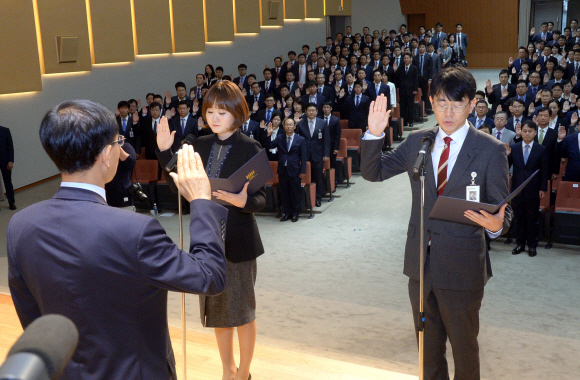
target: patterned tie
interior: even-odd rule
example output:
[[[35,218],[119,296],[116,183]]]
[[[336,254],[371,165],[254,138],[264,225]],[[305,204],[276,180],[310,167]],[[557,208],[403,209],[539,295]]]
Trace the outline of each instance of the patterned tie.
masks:
[[[540,135],[538,139],[539,143],[542,144],[543,144],[544,136],[544,129],[540,129]]]
[[[496,136],[498,140],[501,140],[501,132],[498,131]]]
[[[517,123],[518,125],[520,121],[519,117],[518,119],[515,119],[514,122],[514,131],[515,129],[517,125]]]
[[[483,122],[483,120],[478,118],[476,128],[479,129],[480,129],[481,126]]]
[[[438,172],[437,179],[438,186],[437,191],[438,191],[438,195],[442,195],[445,187],[447,183],[447,171],[448,161],[450,150],[450,143],[452,140],[449,136],[444,138],[445,145],[444,149],[440,157],[438,168]]]
[[[245,122],[243,126],[243,132],[246,133],[248,129],[248,122]]]
[[[525,145],[524,156],[524,164],[528,164],[527,163],[529,156],[529,145]]]
[[[271,114],[271,110],[267,110],[266,121],[266,123],[269,123],[270,122]]]
[[[153,126],[153,131],[156,135],[157,131],[157,120],[155,120]]]

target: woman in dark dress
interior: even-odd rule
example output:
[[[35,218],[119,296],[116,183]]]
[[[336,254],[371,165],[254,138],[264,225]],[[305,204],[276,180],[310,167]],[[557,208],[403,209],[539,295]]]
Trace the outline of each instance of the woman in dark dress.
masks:
[[[225,240],[225,249],[227,266],[226,277],[226,289],[221,295],[208,297],[200,296],[200,314],[203,326],[214,328],[223,368],[223,380],[245,380],[251,378],[249,372],[254,351],[257,329],[255,312],[256,304],[254,289],[257,267],[256,258],[265,253],[254,214],[265,206],[265,186],[252,195],[247,195],[247,184],[239,194],[213,190],[212,195],[218,199],[229,203]],[[200,156],[209,178],[228,178],[262,149],[259,142],[242,134],[239,129],[243,122],[249,118],[249,110],[243,95],[237,85],[230,81],[216,82],[208,91],[204,98],[202,114],[213,134],[197,138],[194,149]],[[157,139],[160,151],[157,156],[163,168],[172,156],[169,149],[172,143],[163,143],[159,132]],[[240,362],[237,366],[234,357],[234,330],[236,326],[240,348]]]

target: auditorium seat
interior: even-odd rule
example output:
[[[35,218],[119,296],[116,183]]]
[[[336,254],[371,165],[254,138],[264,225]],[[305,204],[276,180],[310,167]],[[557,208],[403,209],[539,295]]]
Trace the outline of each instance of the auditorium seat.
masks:
[[[573,244],[580,245],[580,182],[575,182],[561,181],[558,187],[555,204],[554,229],[553,237],[555,241],[566,244]]]
[[[332,115],[340,119],[340,112],[332,112]]]
[[[342,131],[341,136],[347,139],[347,153],[349,157],[352,157],[352,167],[354,171],[360,171],[360,140],[362,133],[362,129],[346,129]]]
[[[348,128],[348,120],[344,119],[341,119],[340,122],[341,130],[349,129]]]
[[[394,137],[397,137],[401,142],[403,134],[403,129],[404,121],[400,114],[400,107],[398,102],[396,107],[392,109],[391,118],[391,123],[392,125],[395,129],[393,133]],[[391,142],[393,141],[392,139]]]
[[[339,151],[337,155],[337,179],[339,184],[344,182],[346,179],[347,183],[346,188],[350,188],[350,179],[352,175],[352,157],[349,157],[347,151],[347,141],[345,137],[340,139]]]
[[[140,153],[139,161],[140,160],[144,160],[145,158],[145,147],[142,147]]]
[[[330,160],[326,160],[325,162],[324,160],[324,175],[325,179],[326,191],[329,195],[330,197],[329,202],[333,202],[333,193],[335,190],[336,186],[335,179],[336,177],[335,168],[331,168],[331,162]]]
[[[279,179],[277,171],[278,165],[278,161],[270,161],[270,165],[273,172],[274,176],[271,180],[266,183],[266,204],[265,211],[274,211],[278,210],[278,215],[282,214],[281,213],[279,201]]]
[[[307,161],[307,168],[306,175],[302,178],[301,182],[301,186],[304,191],[304,195],[302,204],[301,209],[305,211],[309,209],[310,213],[309,219],[312,219],[314,217],[313,210],[313,206],[316,202],[316,184],[311,182],[311,163]]]
[[[151,160],[141,159],[136,161],[136,164],[132,174],[132,181],[138,183],[142,186],[143,192],[147,195],[148,199],[144,202],[140,202],[134,195],[133,202],[135,207],[141,209],[152,209],[155,202],[156,204],[156,193],[155,189],[159,174],[159,166],[157,160]]]
[[[420,122],[423,118],[425,118],[425,103],[422,99],[422,92],[421,88],[417,88],[419,89],[415,95],[414,104],[415,102],[414,112],[414,116],[415,114]]]

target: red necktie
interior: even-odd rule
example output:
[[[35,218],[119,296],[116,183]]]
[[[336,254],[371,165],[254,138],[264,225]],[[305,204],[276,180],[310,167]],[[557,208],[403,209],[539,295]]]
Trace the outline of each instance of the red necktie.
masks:
[[[448,161],[450,149],[450,142],[453,140],[449,137],[444,137],[445,147],[440,157],[438,168],[437,182],[438,186],[438,196],[442,195],[445,187],[447,183],[447,171]]]

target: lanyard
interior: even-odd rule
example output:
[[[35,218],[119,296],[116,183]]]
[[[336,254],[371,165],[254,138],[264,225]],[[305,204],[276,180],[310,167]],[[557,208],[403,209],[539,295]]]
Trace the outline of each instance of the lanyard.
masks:
[[[219,178],[219,175],[226,159],[230,151],[233,144],[231,144],[228,149],[218,169],[214,178]],[[207,171],[208,176],[210,176],[212,165],[215,142],[212,145],[209,162],[208,169],[208,173]],[[220,152],[223,147],[223,146],[224,145],[220,146]],[[219,156],[219,151],[218,153],[218,158]]]

